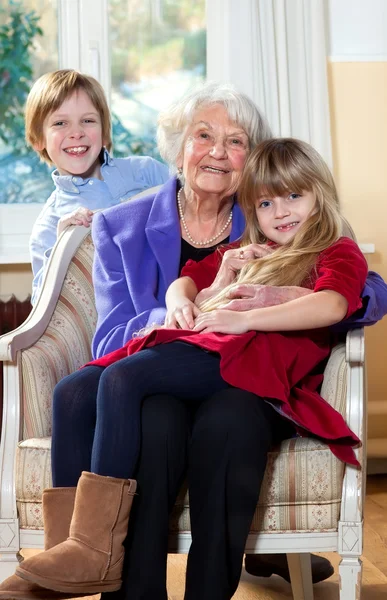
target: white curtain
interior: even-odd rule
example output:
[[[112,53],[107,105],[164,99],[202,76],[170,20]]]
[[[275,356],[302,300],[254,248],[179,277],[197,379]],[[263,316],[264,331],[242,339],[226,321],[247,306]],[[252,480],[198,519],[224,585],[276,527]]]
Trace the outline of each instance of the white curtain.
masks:
[[[252,98],[266,115],[275,135],[298,137],[312,144],[322,155],[328,163],[332,164],[330,129],[326,50],[326,18],[323,0],[207,0],[207,79],[231,82]]]

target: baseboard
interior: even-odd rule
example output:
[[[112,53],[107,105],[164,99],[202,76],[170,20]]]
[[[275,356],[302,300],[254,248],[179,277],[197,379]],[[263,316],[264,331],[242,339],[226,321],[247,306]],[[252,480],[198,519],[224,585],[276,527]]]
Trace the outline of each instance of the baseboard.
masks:
[[[368,458],[367,461],[367,475],[383,474],[387,474],[387,458]]]

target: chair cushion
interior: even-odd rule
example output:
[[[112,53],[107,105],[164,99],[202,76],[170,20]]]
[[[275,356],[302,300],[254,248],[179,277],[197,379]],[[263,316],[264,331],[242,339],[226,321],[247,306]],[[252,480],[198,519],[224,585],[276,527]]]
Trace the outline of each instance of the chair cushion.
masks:
[[[263,531],[268,532],[336,530],[339,516],[344,465],[334,456],[326,445],[316,440],[307,438],[296,438],[282,442],[279,447],[270,452],[259,501],[250,531]],[[16,458],[16,496],[21,528],[43,528],[41,504],[42,489],[51,486],[51,460],[50,455],[51,437],[25,440],[19,443]],[[190,531],[189,502],[188,493],[182,489],[171,516],[170,527],[172,532]]]

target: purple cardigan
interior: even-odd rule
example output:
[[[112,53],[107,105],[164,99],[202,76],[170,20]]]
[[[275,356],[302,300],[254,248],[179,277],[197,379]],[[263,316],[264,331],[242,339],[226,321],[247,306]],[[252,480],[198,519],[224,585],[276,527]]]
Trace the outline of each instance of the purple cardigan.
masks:
[[[176,188],[177,182],[174,177],[164,184],[157,193],[129,201],[95,214],[92,229],[95,251],[93,270],[93,276],[98,318],[97,326],[92,345],[93,356],[97,358],[124,345],[140,329],[150,324],[163,322],[166,314],[165,295],[168,287],[179,275],[179,267],[181,244],[180,224],[176,200]],[[234,204],[230,241],[236,240],[244,230],[244,219],[238,205]]]
[[[179,266],[181,247],[181,233],[176,201],[176,179],[172,178],[161,187],[157,193],[120,204],[95,214],[92,229],[95,251],[93,275],[98,321],[92,345],[93,358],[98,358],[124,345],[140,329],[153,323],[162,324],[166,313],[165,296],[168,287],[179,275]],[[370,274],[363,295],[366,304],[364,314],[350,320],[346,329],[371,324],[387,313],[387,286],[377,274]],[[244,218],[238,205],[234,204],[230,242],[239,238],[244,229]],[[345,328],[345,322],[341,322],[341,329]]]

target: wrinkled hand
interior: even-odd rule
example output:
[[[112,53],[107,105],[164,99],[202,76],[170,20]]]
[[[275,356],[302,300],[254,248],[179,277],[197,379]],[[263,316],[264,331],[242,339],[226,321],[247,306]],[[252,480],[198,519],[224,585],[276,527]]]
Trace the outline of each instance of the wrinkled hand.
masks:
[[[164,326],[165,328],[178,329],[178,328],[185,329],[193,329],[195,322],[195,318],[199,316],[201,312],[195,304],[187,299],[184,299],[181,303],[167,310]]]
[[[237,312],[220,309],[200,314],[195,320],[195,324],[193,331],[204,333],[209,333],[214,332],[230,334],[240,334],[249,331],[246,316]]]
[[[237,273],[247,264],[255,258],[260,258],[273,252],[273,248],[263,244],[249,244],[249,245],[239,248],[227,250],[222,257],[222,262],[213,284],[216,287],[223,288],[232,283]]]
[[[198,306],[205,301],[217,295],[222,290],[234,281],[237,274],[241,269],[253,259],[265,256],[274,250],[270,247],[265,245],[255,244],[251,244],[242,248],[227,250],[222,257],[222,262],[214,281],[211,286],[200,291],[195,300],[195,304]]]
[[[314,292],[310,289],[294,286],[270,286],[255,284],[237,284],[232,288],[228,294],[230,301],[222,306],[222,310],[241,311],[248,311],[254,309],[282,304]]]
[[[91,223],[94,212],[84,207],[79,207],[72,212],[62,216],[58,222],[57,227],[57,237],[61,234],[64,229],[70,225],[78,225],[82,226],[89,227]]]

